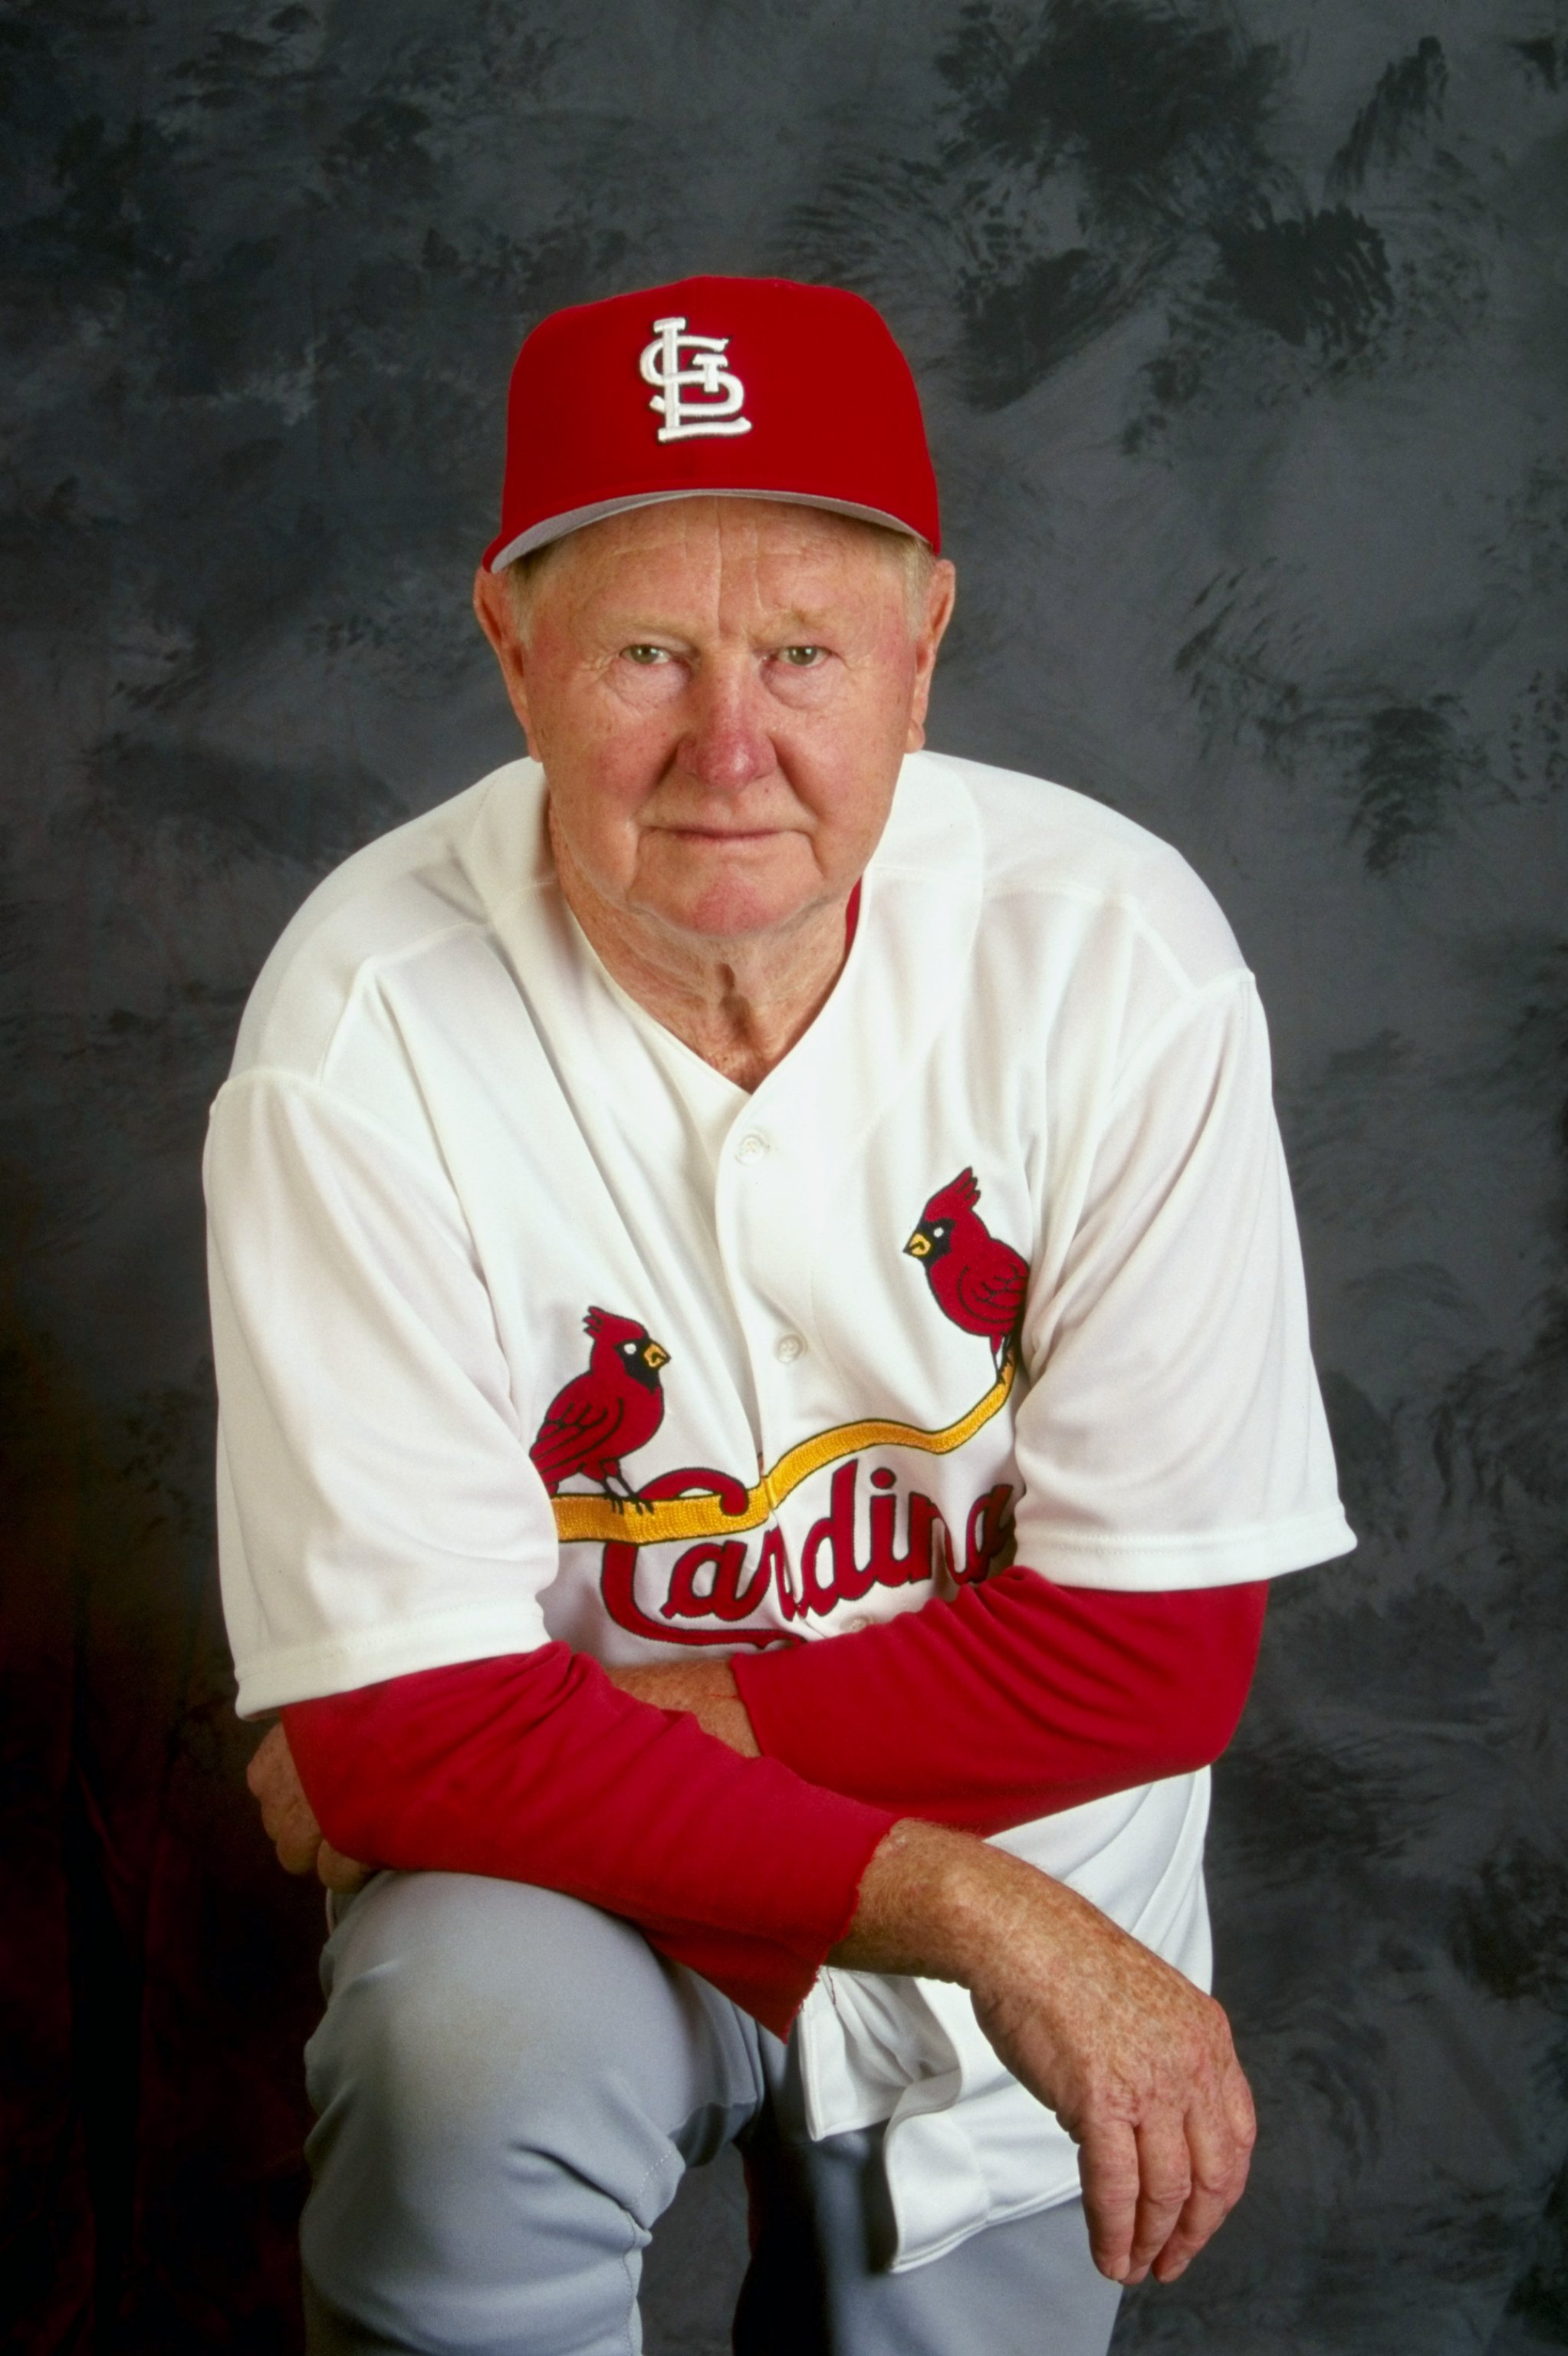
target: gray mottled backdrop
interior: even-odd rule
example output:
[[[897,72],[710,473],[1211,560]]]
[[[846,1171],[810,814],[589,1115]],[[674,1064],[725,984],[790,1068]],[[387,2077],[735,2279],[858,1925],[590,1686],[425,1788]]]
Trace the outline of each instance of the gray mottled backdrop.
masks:
[[[1214,1862],[1221,1984],[1259,2089],[1265,2135],[1249,2201],[1184,2285],[1129,2302],[1117,2347],[1233,2356],[1429,2356],[1568,2346],[1568,1898],[1563,1877],[1563,1534],[1568,1491],[1568,873],[1567,16],[1548,0],[43,0],[0,7],[5,222],[3,1027],[4,1798],[6,2245],[17,2348],[281,2351],[293,2344],[290,2225],[299,2194],[297,2043],[312,2013],[313,1900],[275,1874],[250,1819],[213,1603],[197,1154],[247,985],[288,913],[340,854],[509,754],[513,727],[465,604],[497,489],[505,373],[521,331],[549,306],[701,268],[841,279],[880,301],[914,359],[927,399],[962,594],[933,740],[1086,787],[1178,842],[1218,892],[1264,984],[1310,1269],[1317,1337],[1360,1553],[1279,1593],[1252,1714],[1220,1778]],[[717,2351],[736,2202],[724,2179],[684,2198],[662,2256],[653,2346]]]

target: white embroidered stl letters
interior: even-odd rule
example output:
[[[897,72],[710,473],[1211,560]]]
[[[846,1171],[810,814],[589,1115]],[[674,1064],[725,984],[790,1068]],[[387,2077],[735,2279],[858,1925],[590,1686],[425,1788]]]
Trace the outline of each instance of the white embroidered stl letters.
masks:
[[[640,355],[640,375],[656,389],[648,405],[665,418],[656,436],[661,443],[700,435],[735,435],[751,431],[751,421],[740,413],[745,398],[743,382],[723,365],[730,338],[688,334],[685,316],[672,316],[654,321],[654,338]],[[683,356],[689,356],[689,365],[682,366]]]

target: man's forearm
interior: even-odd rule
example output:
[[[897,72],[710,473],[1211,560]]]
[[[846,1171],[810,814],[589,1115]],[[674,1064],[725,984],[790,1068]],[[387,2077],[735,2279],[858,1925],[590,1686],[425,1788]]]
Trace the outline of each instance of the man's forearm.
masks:
[[[1221,2008],[1072,1890],[984,1841],[950,1829],[906,1820],[890,1829],[866,1869],[851,1928],[828,1954],[836,1966],[950,1979],[969,1989],[978,2023],[1006,2064],[1040,2101],[1056,2113],[1080,2147],[1081,2174],[1092,2248],[1099,2269],[1116,2281],[1174,2280],[1225,2218],[1244,2188],[1256,2128],[1250,2094]]]
[[[1175,2279],[1241,2197],[1254,2133],[1251,2099],[1220,2007],[1064,1885],[964,1830],[905,1817],[886,1833],[863,1874],[851,1925],[827,1955],[837,1967],[947,1979],[969,1989],[978,2021],[1006,2063],[1080,2142],[1086,2211],[1096,2264],[1115,2280]],[[707,1730],[750,1755],[757,1739],[728,1661],[709,1659],[613,1673],[616,1684],[657,1707],[691,1712]],[[1206,1740],[1219,1747],[1242,1702],[1262,1620],[1261,1590],[1231,1591],[1160,1616],[1180,1640],[1197,1644],[1206,1629],[1232,1641],[1231,1693],[1210,1716]],[[995,1815],[997,1790],[982,1774],[972,1793],[958,1790],[965,1760],[995,1735],[977,1713],[971,1741],[947,1747],[947,1804],[956,1811],[968,1801],[983,1824]],[[1135,1662],[1115,1705],[1126,1711],[1153,1673],[1180,1674],[1168,1646],[1164,1660]],[[1077,1762],[1071,1736],[1051,1728],[1037,1758],[1064,1777]],[[1125,1744],[1124,1781],[1139,1780],[1170,1738],[1168,1723],[1145,1750]],[[1085,1794],[1067,1781],[1054,1787],[1027,1781],[1023,1787],[1040,1811]],[[1092,1730],[1083,1746],[1088,1772],[1105,1774],[1107,1744]],[[919,1707],[918,1681],[894,1678],[900,1707]],[[895,1628],[848,1640],[867,1658]],[[1097,1640],[1116,1624],[1115,1598],[1093,1620]],[[1147,1635],[1152,1615],[1136,1601],[1124,1618]]]
[[[927,1820],[986,1834],[1210,1762],[1228,1742],[1244,1701],[1261,1634],[1265,1590],[1262,1583],[1149,1595],[1061,1589],[1029,1570],[1016,1570],[875,1628],[775,1655],[688,1661],[613,1672],[614,1682],[650,1704],[690,1712],[704,1729],[743,1754],[776,1757],[817,1785]]]
[[[336,1850],[377,1866],[485,1874],[551,1887],[636,1922],[664,1952],[692,1965],[783,2035],[828,1947],[849,1922],[865,1865],[894,1815],[808,1784],[774,1761],[742,1757],[705,1734],[691,1713],[656,1710],[612,1687],[597,1664],[556,1644],[532,1654],[471,1662],[284,1708],[284,1724],[315,1816]]]

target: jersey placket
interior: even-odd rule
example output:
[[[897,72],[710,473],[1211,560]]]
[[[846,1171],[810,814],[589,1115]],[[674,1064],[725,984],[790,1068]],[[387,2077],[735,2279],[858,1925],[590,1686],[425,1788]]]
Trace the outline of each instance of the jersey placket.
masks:
[[[748,1357],[758,1415],[758,1472],[764,1472],[809,1431],[802,1397],[813,1389],[810,1237],[816,1225],[816,1176],[808,1147],[770,1118],[778,1093],[764,1085],[738,1115],[726,1140],[715,1175],[715,1230],[732,1303]]]

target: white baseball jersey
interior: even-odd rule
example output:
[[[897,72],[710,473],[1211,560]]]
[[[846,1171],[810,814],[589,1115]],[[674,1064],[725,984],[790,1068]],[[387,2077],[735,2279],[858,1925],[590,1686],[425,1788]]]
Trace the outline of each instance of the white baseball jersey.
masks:
[[[1064,789],[939,755],[907,759],[843,972],[816,1022],[753,1093],[741,1091],[668,1033],[609,978],[560,899],[545,835],[543,776],[521,760],[355,856],[315,893],[284,935],[254,991],[208,1139],[223,1590],[244,1712],[560,1638],[612,1665],[835,1634],[915,1609],[1014,1556],[1061,1583],[1145,1591],[1262,1579],[1349,1549],[1308,1345],[1299,1258],[1255,991],[1223,918],[1180,858],[1133,824]],[[1074,2147],[997,2062],[961,1988],[825,1970],[800,2017],[801,2060],[815,2134],[882,2121],[901,2266],[1077,2190]],[[1066,1879],[1200,1983],[1210,1965],[1200,1864],[1208,1777],[1198,1774],[1090,1803],[1003,1837],[1003,1845]],[[1019,1270],[1021,1312],[993,1279]]]

